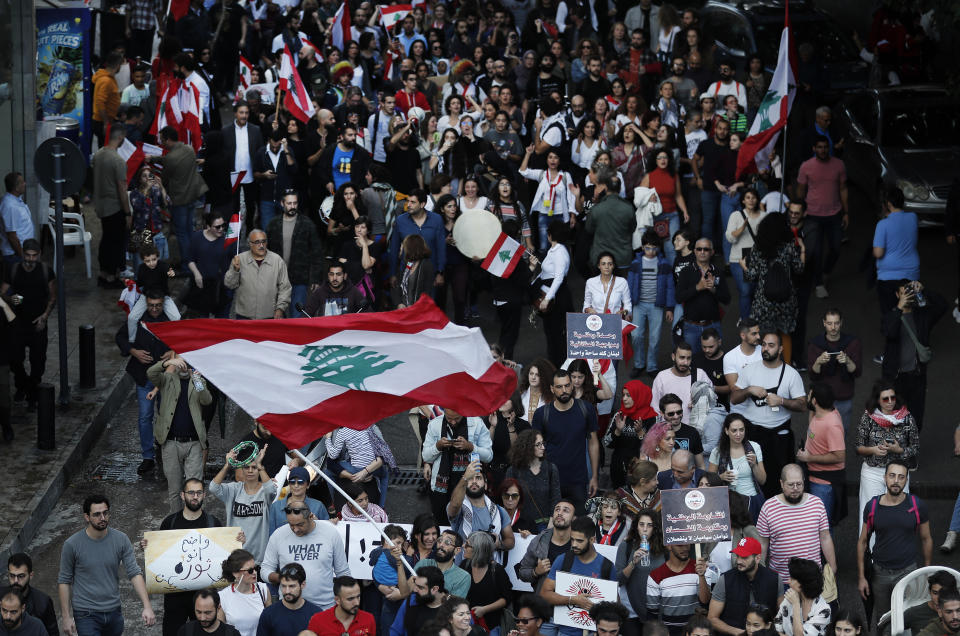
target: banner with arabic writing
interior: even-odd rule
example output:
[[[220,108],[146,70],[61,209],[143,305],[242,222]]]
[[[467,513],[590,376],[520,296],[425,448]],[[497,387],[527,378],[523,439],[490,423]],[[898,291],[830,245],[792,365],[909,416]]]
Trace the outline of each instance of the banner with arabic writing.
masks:
[[[240,530],[239,526],[182,530],[151,531],[144,534],[147,544],[145,551],[145,576],[148,593],[167,593],[198,590],[213,586],[222,588],[226,583],[221,577],[221,564],[232,551],[242,546],[237,539]]]
[[[723,486],[706,488],[661,490],[663,539],[664,545],[691,544],[730,540],[731,534],[728,487]]]

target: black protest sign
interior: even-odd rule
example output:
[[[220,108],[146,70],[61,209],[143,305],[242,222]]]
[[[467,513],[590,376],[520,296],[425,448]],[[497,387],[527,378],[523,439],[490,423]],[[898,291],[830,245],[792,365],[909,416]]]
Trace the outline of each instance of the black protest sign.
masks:
[[[731,534],[728,487],[662,490],[661,495],[663,538],[664,545],[691,544],[730,540]]]
[[[571,359],[622,359],[622,320],[619,314],[602,314],[566,313],[567,337],[567,357]]]

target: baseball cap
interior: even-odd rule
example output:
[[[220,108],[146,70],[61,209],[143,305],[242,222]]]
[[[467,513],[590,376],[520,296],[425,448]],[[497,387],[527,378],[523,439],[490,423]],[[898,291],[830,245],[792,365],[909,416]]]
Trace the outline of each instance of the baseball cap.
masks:
[[[745,537],[740,540],[735,548],[731,552],[741,557],[746,557],[761,554],[762,550],[760,542],[751,537]]]
[[[310,481],[310,477],[309,473],[306,468],[298,466],[291,469],[289,473],[288,480],[299,479],[305,480],[308,484]]]

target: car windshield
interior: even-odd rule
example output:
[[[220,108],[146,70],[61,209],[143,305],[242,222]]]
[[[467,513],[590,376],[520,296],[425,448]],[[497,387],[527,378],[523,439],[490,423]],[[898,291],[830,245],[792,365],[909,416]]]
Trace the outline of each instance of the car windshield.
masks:
[[[941,100],[926,98],[917,95],[917,99],[883,104],[883,121],[882,142],[884,146],[905,148],[916,147],[920,148],[960,146],[960,102],[946,99]]]
[[[858,52],[850,37],[829,21],[817,19],[795,20],[791,23],[794,39],[797,44],[808,42],[812,44],[820,60],[825,63],[847,62],[858,59]],[[769,67],[776,66],[783,27],[782,21],[758,21],[755,26],[756,42],[759,54]]]

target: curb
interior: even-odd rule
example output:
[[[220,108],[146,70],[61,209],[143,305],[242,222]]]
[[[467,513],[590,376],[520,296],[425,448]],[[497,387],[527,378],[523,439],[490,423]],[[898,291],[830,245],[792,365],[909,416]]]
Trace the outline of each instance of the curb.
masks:
[[[11,554],[24,551],[34,538],[79,468],[83,460],[105,429],[107,424],[119,410],[128,397],[134,381],[126,374],[125,365],[110,380],[109,387],[98,394],[95,399],[102,404],[87,422],[80,425],[84,429],[74,439],[73,446],[60,448],[50,459],[61,463],[59,467],[45,483],[39,486],[30,500],[18,523],[12,526],[0,546],[0,562],[5,563]]]

